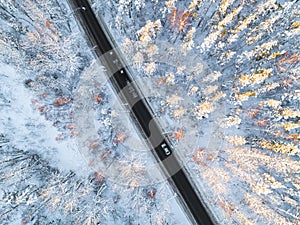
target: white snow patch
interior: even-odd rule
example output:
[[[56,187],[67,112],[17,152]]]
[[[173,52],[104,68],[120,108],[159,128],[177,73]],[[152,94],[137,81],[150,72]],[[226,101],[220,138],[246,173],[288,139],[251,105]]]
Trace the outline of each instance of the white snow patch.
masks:
[[[4,104],[0,100],[0,133],[6,134],[13,146],[24,150],[39,153],[42,157],[47,159],[54,167],[57,167],[61,170],[72,170],[78,174],[84,176],[86,176],[91,169],[86,164],[85,159],[80,155],[74,139],[70,139],[59,142],[54,139],[58,136],[58,132],[51,122],[47,120],[31,107],[31,101],[34,97],[24,85],[25,76],[17,72],[14,67],[6,64],[0,63],[0,96],[11,102]]]

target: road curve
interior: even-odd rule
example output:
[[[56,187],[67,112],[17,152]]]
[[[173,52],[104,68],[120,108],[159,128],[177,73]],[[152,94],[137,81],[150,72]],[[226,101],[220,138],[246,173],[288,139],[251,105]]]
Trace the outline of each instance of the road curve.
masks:
[[[131,77],[123,62],[119,52],[117,52],[107,29],[101,20],[98,20],[87,0],[68,0],[71,6],[76,14],[77,18],[85,32],[90,44],[93,48],[95,55],[100,58],[102,63],[105,67],[110,80],[114,88],[124,102],[128,105],[133,116],[137,122],[142,133],[151,148],[154,155],[160,164],[163,171],[174,189],[180,197],[181,202],[189,212],[187,214],[190,219],[194,224],[205,225],[215,225],[213,217],[195,190],[192,183],[188,178],[179,161],[173,153],[173,149],[168,140],[162,133],[160,128],[153,115],[146,101]]]

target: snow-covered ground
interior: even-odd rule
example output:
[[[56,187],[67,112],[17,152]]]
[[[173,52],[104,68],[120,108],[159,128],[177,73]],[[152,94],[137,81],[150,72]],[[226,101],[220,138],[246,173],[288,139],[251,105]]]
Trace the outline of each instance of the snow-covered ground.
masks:
[[[137,81],[174,146],[191,178],[221,224],[299,224],[300,181],[299,136],[300,101],[299,55],[299,1],[256,0],[242,1],[162,1],[148,0],[104,1],[92,0],[96,12],[104,18],[132,70]],[[116,96],[100,71],[68,6],[66,1],[25,1],[0,1],[0,172],[0,224],[187,224],[186,218],[167,182],[160,175],[155,161],[137,133],[125,107],[121,107]],[[97,70],[97,78],[91,80]]]
[[[6,64],[0,64],[0,78],[1,88],[0,92],[1,100],[0,118],[1,120],[0,127],[1,133],[6,134],[6,138],[10,139],[10,144],[16,148],[26,151],[41,155],[49,162],[51,166],[56,167],[60,170],[71,170],[76,171],[77,175],[86,177],[85,176],[92,171],[84,162],[78,150],[74,139],[69,139],[63,142],[55,141],[58,134],[57,129],[53,126],[51,121],[45,120],[38,111],[33,109],[32,100],[36,97],[24,86],[24,78],[26,75],[16,71],[14,67]]]

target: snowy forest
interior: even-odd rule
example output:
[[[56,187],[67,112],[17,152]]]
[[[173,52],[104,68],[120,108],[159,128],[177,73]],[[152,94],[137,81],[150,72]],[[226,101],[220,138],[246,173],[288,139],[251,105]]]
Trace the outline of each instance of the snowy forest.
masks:
[[[176,154],[181,158],[185,169],[220,225],[238,224],[243,225],[300,225],[300,37],[300,4],[298,0],[161,0],[89,0],[97,16],[105,22],[135,81],[146,97],[150,107],[158,118],[164,132],[176,150]],[[155,159],[142,139],[126,106],[121,103],[107,79],[105,71],[93,53],[93,46],[88,45],[84,32],[67,0],[0,0],[0,203],[0,225],[19,224],[117,224],[182,225],[190,224],[178,200],[178,196],[160,172]]]

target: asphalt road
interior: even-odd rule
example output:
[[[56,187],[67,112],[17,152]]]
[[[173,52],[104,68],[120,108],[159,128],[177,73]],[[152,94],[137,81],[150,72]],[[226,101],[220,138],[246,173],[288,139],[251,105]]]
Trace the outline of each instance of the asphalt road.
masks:
[[[195,190],[191,182],[180,165],[180,161],[176,158],[172,148],[167,138],[162,133],[160,128],[146,102],[135,83],[133,81],[126,67],[123,62],[119,52],[115,50],[109,34],[105,26],[95,15],[90,5],[87,0],[69,0],[70,4],[73,8],[81,25],[84,30],[92,48],[96,56],[101,59],[102,64],[106,67],[110,81],[124,103],[128,104],[133,117],[137,122],[140,130],[151,148],[154,155],[160,164],[163,171],[176,192],[180,197],[182,203],[188,211],[187,214],[193,223],[201,225],[210,225],[214,224],[211,215]]]

